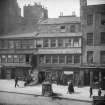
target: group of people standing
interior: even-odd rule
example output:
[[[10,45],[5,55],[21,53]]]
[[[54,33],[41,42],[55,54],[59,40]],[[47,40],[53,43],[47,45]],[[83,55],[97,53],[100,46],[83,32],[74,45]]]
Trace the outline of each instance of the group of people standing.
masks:
[[[70,80],[68,83],[68,89],[67,93],[71,94],[74,93],[74,89],[73,82]],[[93,93],[93,88],[94,87],[90,86],[90,91],[89,89],[90,97],[92,97]],[[97,94],[98,92],[98,96],[101,96],[102,92],[101,88],[99,88]]]
[[[91,98],[93,94],[93,89],[91,85],[90,87],[90,91],[89,89],[90,94],[90,98]],[[102,90],[101,92],[101,88],[99,88],[98,91],[98,96],[101,96]]]

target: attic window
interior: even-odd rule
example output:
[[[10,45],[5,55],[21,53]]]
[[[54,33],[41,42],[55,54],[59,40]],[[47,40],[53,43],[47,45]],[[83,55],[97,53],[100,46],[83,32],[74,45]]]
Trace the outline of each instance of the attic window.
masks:
[[[61,26],[60,29],[65,29],[65,26]]]

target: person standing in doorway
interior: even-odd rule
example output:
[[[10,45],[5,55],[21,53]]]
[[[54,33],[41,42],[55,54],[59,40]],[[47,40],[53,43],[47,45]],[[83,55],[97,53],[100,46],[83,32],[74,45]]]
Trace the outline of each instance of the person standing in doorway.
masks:
[[[18,77],[16,77],[15,80],[15,89],[17,85],[19,88],[18,81],[19,80]]]

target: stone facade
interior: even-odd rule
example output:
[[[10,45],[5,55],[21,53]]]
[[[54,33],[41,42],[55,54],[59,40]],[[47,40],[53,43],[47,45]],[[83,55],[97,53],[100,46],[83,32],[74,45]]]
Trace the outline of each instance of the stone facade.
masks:
[[[39,69],[42,75],[42,71],[45,76],[45,80],[48,80],[53,82],[57,82],[58,84],[62,84],[66,85],[69,80],[73,80],[74,85],[78,85],[78,81],[80,81],[82,85],[83,84],[81,78],[78,77],[80,77],[82,73],[80,73],[81,58],[82,52],[82,38],[81,27],[80,18],[73,15],[71,16],[61,16],[58,18],[54,18],[45,20],[39,23],[39,31],[38,29],[39,34],[37,37],[37,43],[36,45],[38,49],[39,63]]]
[[[80,11],[81,18],[81,22],[83,37],[83,50],[82,55],[83,53],[83,59],[82,63],[84,70],[85,75],[87,75],[85,79],[85,81],[88,80],[86,85],[93,85],[93,86],[97,84],[100,84],[100,86],[105,83],[103,83],[105,77],[101,74],[105,74],[104,70],[105,68],[105,64],[104,60],[105,54],[105,42],[102,40],[104,40],[105,32],[105,4],[95,5],[86,5],[87,0],[83,0],[83,1],[81,0],[80,7],[81,5],[81,13]],[[102,37],[102,33],[104,34]],[[103,52],[102,54],[100,53]]]
[[[1,70],[0,78],[5,79],[13,79],[17,76],[23,79],[25,78],[29,78],[28,77],[30,73],[30,70],[32,70],[32,58],[35,48],[35,41],[36,43],[35,37],[36,33],[26,33],[28,34],[24,33],[26,34],[21,34],[11,35],[1,36],[0,39],[0,72]],[[34,66],[37,63],[35,59]]]

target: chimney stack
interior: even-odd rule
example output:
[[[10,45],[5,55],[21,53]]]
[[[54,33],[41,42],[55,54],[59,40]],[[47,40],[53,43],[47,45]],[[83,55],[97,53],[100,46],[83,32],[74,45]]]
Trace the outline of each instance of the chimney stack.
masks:
[[[85,6],[87,6],[87,0],[80,0],[80,7]]]

